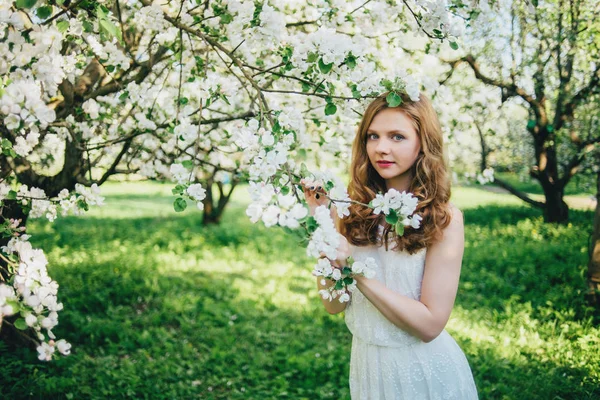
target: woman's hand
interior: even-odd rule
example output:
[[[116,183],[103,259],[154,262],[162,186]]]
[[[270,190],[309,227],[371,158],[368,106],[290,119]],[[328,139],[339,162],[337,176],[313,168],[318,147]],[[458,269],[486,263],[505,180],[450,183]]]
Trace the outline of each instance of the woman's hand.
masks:
[[[310,215],[314,216],[316,208],[322,205],[328,206],[330,202],[326,196],[326,192],[323,188],[323,184],[319,181],[311,181],[307,179],[302,179],[300,182],[303,187],[305,199],[309,207]]]
[[[340,244],[337,249],[337,258],[333,260],[329,258],[323,253],[321,253],[321,258],[328,258],[332,266],[332,267],[340,269],[347,265],[347,259],[351,254],[349,243],[346,238],[342,235],[338,233],[340,240]]]
[[[319,181],[311,181],[307,179],[302,179],[300,182],[303,187],[305,198],[310,210],[310,215],[313,216],[316,208],[322,205],[329,206],[330,200],[325,196],[327,193],[323,188],[323,184]],[[330,259],[333,267],[342,269],[347,264],[346,259],[351,255],[349,243],[345,237],[338,233],[340,240],[340,244],[337,249],[337,257],[334,261]],[[331,214],[333,220],[336,216],[334,207],[332,204],[331,209]],[[321,253],[322,258],[326,256]]]

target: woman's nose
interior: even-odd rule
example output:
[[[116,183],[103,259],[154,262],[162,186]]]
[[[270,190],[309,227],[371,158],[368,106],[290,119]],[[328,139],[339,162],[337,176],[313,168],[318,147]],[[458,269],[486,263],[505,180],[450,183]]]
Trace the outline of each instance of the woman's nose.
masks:
[[[389,144],[386,139],[381,139],[377,142],[376,151],[379,153],[388,153],[389,151]]]

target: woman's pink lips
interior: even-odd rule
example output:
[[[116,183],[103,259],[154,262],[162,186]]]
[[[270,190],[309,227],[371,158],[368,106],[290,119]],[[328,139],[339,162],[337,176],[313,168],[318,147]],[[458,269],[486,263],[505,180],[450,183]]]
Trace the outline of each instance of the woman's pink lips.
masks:
[[[388,166],[394,164],[394,162],[388,161],[377,161],[377,164],[381,166]]]

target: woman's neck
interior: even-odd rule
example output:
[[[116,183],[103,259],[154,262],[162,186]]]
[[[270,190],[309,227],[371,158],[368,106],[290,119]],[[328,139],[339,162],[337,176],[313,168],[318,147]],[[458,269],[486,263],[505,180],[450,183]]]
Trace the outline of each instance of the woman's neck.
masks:
[[[386,180],[386,186],[387,190],[394,189],[400,192],[409,191],[413,178],[411,173],[407,173],[402,175]]]

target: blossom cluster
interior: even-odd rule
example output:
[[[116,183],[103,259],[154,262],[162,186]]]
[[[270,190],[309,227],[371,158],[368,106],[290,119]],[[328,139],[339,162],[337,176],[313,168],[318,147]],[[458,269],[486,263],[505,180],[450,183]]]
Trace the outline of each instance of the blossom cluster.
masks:
[[[488,167],[481,173],[477,175],[477,180],[479,184],[483,185],[489,183],[494,182],[494,169],[490,167]]]
[[[349,256],[349,265],[341,268],[337,268],[332,265],[330,260],[326,258],[319,259],[313,270],[312,275],[323,278],[320,282],[324,287],[327,283],[326,279],[332,280],[336,283],[326,289],[321,289],[319,293],[323,299],[331,301],[337,298],[340,303],[349,302],[352,294],[356,289],[357,282],[354,276],[358,275],[362,275],[370,279],[375,276],[376,262],[374,258],[369,257],[362,261],[354,260]]]
[[[0,202],[6,199],[11,200],[17,200],[22,206],[26,206],[30,208],[29,217],[34,218],[46,217],[49,221],[54,221],[59,213],[63,216],[72,213],[79,216],[83,211],[87,211],[90,205],[103,205],[104,199],[100,194],[100,190],[97,184],[87,187],[81,184],[76,184],[74,192],[70,192],[66,189],[62,190],[55,199],[49,198],[43,189],[32,187],[25,185],[20,185],[16,191],[12,190],[10,185],[0,182]]]
[[[181,196],[176,199],[174,203],[175,211],[183,211],[187,205],[185,198],[186,198],[196,203],[198,210],[204,210],[204,200],[206,197],[206,189],[199,183],[191,183],[194,171],[190,170],[193,166],[193,164],[189,159],[185,165],[181,163],[172,164],[169,171],[173,180],[177,181],[177,185],[172,190],[172,194]]]
[[[422,218],[419,214],[414,214],[419,201],[413,194],[404,191],[400,192],[394,189],[390,189],[384,194],[377,194],[375,199],[371,201],[370,206],[373,207],[373,213],[378,214],[382,213],[386,215],[386,221],[395,226],[396,231],[399,236],[403,234],[405,226],[410,226],[415,229],[419,228]]]
[[[10,277],[9,284],[0,283],[0,326],[6,316],[20,315],[14,322],[16,329],[25,330],[31,327],[40,343],[37,348],[39,359],[49,361],[57,349],[60,354],[66,355],[70,354],[71,345],[63,339],[56,341],[52,330],[58,323],[58,313],[64,306],[57,301],[58,283],[51,279],[47,271],[47,260],[42,249],[34,249],[29,241],[30,236],[22,233],[26,227],[19,226],[19,221],[6,221],[4,228],[4,235],[12,238],[1,249],[2,257],[6,264],[4,268]],[[29,217],[34,218],[44,217],[53,222],[59,211],[63,216],[70,212],[80,214],[91,205],[102,205],[104,200],[96,184],[89,187],[76,183],[73,194],[64,188],[55,199],[50,199],[42,189],[21,185],[15,192],[5,183],[0,183],[0,202],[13,199],[29,209]]]
[[[254,182],[250,182],[248,187],[252,202],[247,208],[246,213],[250,218],[251,222],[255,223],[261,219],[267,228],[276,225],[293,229],[300,227],[300,223],[307,215],[308,211],[305,206],[297,202],[296,198],[290,194],[276,193],[275,188],[272,184],[267,184]]]
[[[332,173],[331,170],[323,170],[312,173],[313,181],[321,183],[324,185],[329,197],[335,205],[335,209],[340,219],[351,214],[350,213],[349,209],[351,202],[351,200],[344,184],[340,178]]]
[[[41,343],[37,348],[40,360],[50,360],[56,348],[62,355],[68,355],[72,346],[63,339],[54,342],[56,338],[52,330],[58,323],[58,313],[64,306],[57,301],[58,283],[49,277],[46,267],[47,263],[46,257],[41,249],[34,249],[29,241],[29,235],[17,233],[1,250],[8,262],[7,268],[14,268],[12,281],[12,285],[0,284],[0,322],[5,317],[19,313],[19,318],[14,322],[15,328],[23,330],[32,328]],[[46,343],[46,336],[50,339]],[[16,226],[15,232],[19,230]]]
[[[243,165],[247,166],[250,179],[254,181],[266,181],[274,175],[285,164],[290,162],[290,149],[295,143],[294,135],[290,133],[277,133],[259,126],[259,121],[253,118],[248,121],[247,126],[243,127],[235,134],[234,139],[237,146],[244,151]],[[285,114],[286,119],[281,119],[286,122],[291,119]]]
[[[337,259],[337,249],[340,244],[340,240],[339,235],[330,216],[330,210],[325,206],[320,206],[315,209],[314,217],[318,225],[317,229],[312,234],[307,249],[307,256],[318,257],[322,254],[329,258],[333,259]]]

